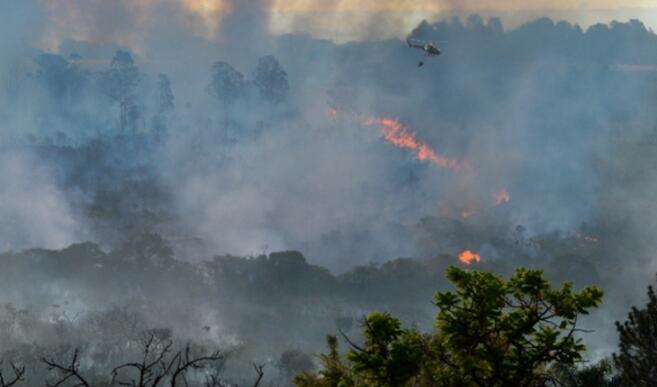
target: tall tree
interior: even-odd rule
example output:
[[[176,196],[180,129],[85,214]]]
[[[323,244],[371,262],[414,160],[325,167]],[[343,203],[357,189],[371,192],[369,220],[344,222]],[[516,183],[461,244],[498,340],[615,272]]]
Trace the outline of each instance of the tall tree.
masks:
[[[214,64],[211,70],[211,81],[207,88],[208,93],[218,99],[223,107],[224,119],[224,126],[226,137],[227,135],[229,116],[229,109],[238,99],[244,92],[246,85],[243,74],[238,71],[232,66],[225,62],[219,61]]]
[[[131,54],[126,51],[119,50],[115,54],[111,62],[110,69],[104,75],[105,87],[104,89],[106,94],[119,105],[119,119],[121,132],[124,133],[127,129],[136,130],[136,125],[139,115],[138,107],[136,103],[135,90],[141,79],[141,75],[135,64]]]
[[[653,287],[648,286],[648,304],[643,308],[632,307],[627,319],[624,323],[617,322],[616,326],[620,336],[619,353],[613,355],[615,364],[619,368],[623,384],[629,386],[643,387],[654,386],[657,381],[657,295]]]
[[[162,135],[166,130],[166,122],[169,115],[175,108],[175,98],[171,88],[171,84],[167,75],[163,74],[158,74],[157,79],[157,86],[158,92],[157,96],[156,111],[154,119],[154,128],[158,135]]]
[[[41,54],[34,60],[37,65],[36,78],[47,90],[53,98],[53,102],[61,103],[62,101],[73,97],[79,93],[84,82],[84,75],[76,65],[68,61],[63,57],[59,55],[49,54]]]
[[[271,55],[260,58],[254,74],[254,83],[258,90],[262,98],[274,105],[284,102],[287,98],[289,93],[289,88],[288,75],[284,70],[276,58]]]

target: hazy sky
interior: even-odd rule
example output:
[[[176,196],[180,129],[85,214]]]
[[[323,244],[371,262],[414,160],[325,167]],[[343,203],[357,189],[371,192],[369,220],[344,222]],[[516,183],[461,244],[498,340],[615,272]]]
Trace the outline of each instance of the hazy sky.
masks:
[[[199,35],[220,39],[221,24],[232,15],[252,12],[259,15],[256,20],[274,33],[307,32],[317,36],[340,41],[365,38],[370,39],[404,36],[423,19],[434,20],[452,15],[465,15],[478,12],[484,16],[499,16],[509,28],[540,15],[580,23],[584,28],[595,22],[608,22],[615,19],[626,21],[631,18],[639,18],[652,28],[657,27],[657,0],[587,0],[581,1],[559,0],[536,0],[519,3],[515,0],[110,0],[34,0],[44,4],[45,22],[40,44],[46,48],[56,49],[58,42],[65,38],[84,40],[98,40],[103,39],[137,47],[145,32],[158,23],[174,23]]]

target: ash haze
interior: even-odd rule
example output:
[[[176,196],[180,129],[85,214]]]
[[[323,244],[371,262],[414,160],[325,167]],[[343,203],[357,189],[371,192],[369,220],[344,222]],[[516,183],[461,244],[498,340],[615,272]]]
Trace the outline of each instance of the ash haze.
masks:
[[[232,386],[252,384],[252,361],[269,365],[264,381],[274,386],[290,386],[292,374],[307,370],[307,362],[288,364],[282,354],[291,350],[304,359],[323,350],[323,335],[341,330],[357,337],[359,319],[370,310],[387,310],[424,329],[433,325],[432,292],[449,287],[443,275],[446,266],[462,264],[507,275],[517,265],[544,269],[551,280],[600,285],[606,292],[603,306],[586,319],[588,360],[607,358],[618,346],[613,321],[624,319],[630,305],[644,303],[644,291],[657,271],[656,139],[657,57],[657,1],[537,1],[518,8],[513,1],[114,0],[0,0],[0,284],[0,358],[38,362],[43,353],[65,353],[76,347],[84,351],[83,371],[101,377],[107,366],[137,356],[131,346],[144,330],[227,352],[227,360],[213,370]],[[442,56],[427,59],[406,45],[405,37],[441,44]],[[46,366],[36,365],[25,385],[38,385],[50,375]]]

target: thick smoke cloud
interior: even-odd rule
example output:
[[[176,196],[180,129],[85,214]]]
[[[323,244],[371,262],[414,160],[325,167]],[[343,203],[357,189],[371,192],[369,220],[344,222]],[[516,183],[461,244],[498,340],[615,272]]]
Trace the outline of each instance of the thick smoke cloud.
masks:
[[[33,50],[31,46],[40,35],[41,31],[39,27],[43,21],[42,14],[42,9],[37,1],[27,0],[18,4],[8,1],[4,1],[0,2],[0,22],[3,27],[3,31],[8,31],[0,36],[0,49],[3,53],[0,59],[0,83],[8,87],[12,87],[11,80],[23,72],[21,61]],[[0,95],[0,104],[5,102]]]
[[[378,134],[365,127],[347,129],[333,125],[312,129],[305,127],[271,127],[257,139],[236,146],[229,151],[216,148],[212,152],[225,152],[221,161],[204,168],[197,161],[169,178],[173,182],[182,182],[177,193],[181,200],[180,215],[218,249],[227,253],[252,254],[262,251],[289,249],[311,250],[315,259],[335,267],[378,259],[376,253],[384,254],[386,243],[376,247],[381,232],[393,233],[393,224],[412,218],[420,209],[412,209],[411,202],[421,203],[416,192],[397,185],[399,170],[387,157],[392,152],[379,142]],[[185,152],[174,159],[196,159]],[[332,265],[330,257],[348,260]],[[409,245],[394,237],[391,243]],[[326,249],[332,244],[336,250],[332,252]]]
[[[625,2],[622,7],[613,2],[588,2],[584,4],[574,4],[570,1],[532,2],[520,5],[515,2],[502,0],[488,1],[421,0],[401,1],[397,0],[377,1],[347,0],[178,0],[91,1],[64,0],[44,3],[47,10],[46,29],[41,44],[56,50],[58,42],[66,38],[120,43],[136,50],[147,48],[144,41],[163,32],[159,25],[178,28],[188,33],[212,39],[233,39],[248,36],[266,36],[262,32],[278,34],[289,33],[309,33],[314,36],[343,42],[356,40],[401,37],[423,20],[456,16],[464,18],[473,13],[500,17],[509,27],[516,27],[530,20],[543,16],[568,20],[588,27],[597,23],[640,17],[650,25],[654,25],[656,10],[643,3]]]
[[[57,249],[65,247],[79,240],[83,233],[76,220],[65,193],[58,188],[50,176],[51,172],[34,157],[25,152],[15,151],[5,149],[0,156],[0,179],[3,183],[0,189],[0,245],[3,251],[10,250],[19,250],[39,247]]]

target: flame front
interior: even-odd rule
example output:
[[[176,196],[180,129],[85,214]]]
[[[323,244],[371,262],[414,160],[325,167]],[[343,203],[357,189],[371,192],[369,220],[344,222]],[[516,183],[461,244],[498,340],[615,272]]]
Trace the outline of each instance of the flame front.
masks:
[[[414,152],[418,160],[424,161],[428,161],[441,168],[445,168],[457,170],[462,170],[467,168],[467,164],[454,159],[447,158],[439,154],[428,145],[418,140],[414,133],[410,132],[407,127],[396,120],[388,118],[382,118],[378,119],[370,119],[365,123],[368,125],[379,125],[382,129],[383,134],[385,141],[398,147],[411,150]]]
[[[473,263],[474,262],[480,262],[482,257],[478,254],[470,250],[465,250],[458,254],[458,260],[464,264],[469,265]]]

